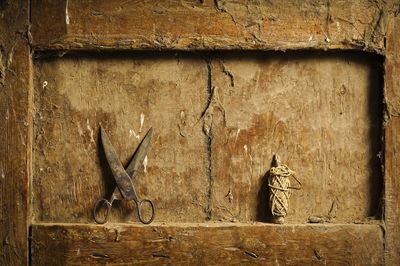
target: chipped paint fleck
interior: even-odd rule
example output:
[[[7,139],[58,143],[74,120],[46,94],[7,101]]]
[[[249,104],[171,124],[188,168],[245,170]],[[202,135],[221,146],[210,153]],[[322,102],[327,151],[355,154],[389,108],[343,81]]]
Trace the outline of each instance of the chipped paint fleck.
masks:
[[[78,132],[80,136],[83,136],[83,131],[79,123],[77,124],[78,130]],[[41,119],[42,117],[42,115],[40,114]]]
[[[341,27],[339,22],[337,20],[336,22],[336,27],[339,33],[340,31],[341,33]]]
[[[140,118],[140,127],[139,132],[141,132],[143,127],[145,117],[144,113],[141,113]]]
[[[91,127],[89,121],[89,119],[87,119],[87,130],[89,131],[90,135],[90,142],[94,143],[95,142],[94,139],[94,132]]]
[[[140,139],[140,135],[139,134],[135,134],[137,133],[132,129],[130,129],[129,132],[129,137],[133,137],[132,136],[138,139]]]
[[[147,169],[148,159],[147,155],[146,155],[143,161],[144,171],[144,173],[147,173]]]
[[[47,88],[48,82],[46,81],[44,81],[42,87],[43,89]]]
[[[68,10],[68,0],[66,2],[66,7],[65,14],[66,18],[65,16],[66,24],[69,25],[70,24],[70,20]]]
[[[238,129],[237,130],[235,140],[236,142],[238,138],[241,130],[240,128]]]

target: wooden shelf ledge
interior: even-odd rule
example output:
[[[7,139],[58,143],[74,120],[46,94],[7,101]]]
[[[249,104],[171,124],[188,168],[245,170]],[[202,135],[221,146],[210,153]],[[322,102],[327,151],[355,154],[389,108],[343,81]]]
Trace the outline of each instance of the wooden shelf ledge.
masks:
[[[159,224],[155,223],[151,225],[110,223],[105,225],[79,224],[35,224],[31,226],[31,251],[33,265],[85,264],[89,265],[106,264],[130,265],[135,264],[155,265],[162,264],[186,264],[217,265],[253,263],[267,265],[309,265],[314,264],[347,265],[381,265],[385,262],[383,257],[384,243],[384,233],[380,224],[307,224],[277,225],[272,224],[254,223],[245,224],[239,223],[209,223]]]

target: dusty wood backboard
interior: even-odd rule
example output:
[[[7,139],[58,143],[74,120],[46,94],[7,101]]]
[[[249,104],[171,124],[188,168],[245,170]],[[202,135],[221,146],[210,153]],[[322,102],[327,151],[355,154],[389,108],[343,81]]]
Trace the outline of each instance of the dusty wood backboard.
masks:
[[[3,243],[0,264],[52,265],[57,264],[274,264],[345,264],[396,265],[400,262],[399,183],[399,103],[400,35],[399,5],[398,1],[304,2],[286,3],[279,1],[252,2],[228,1],[94,1],[86,3],[75,0],[23,0],[14,2],[0,2],[1,28],[8,28],[6,37],[0,37],[0,86],[2,95],[0,109],[0,151],[8,155],[0,160],[2,217],[0,226]],[[140,139],[151,125],[155,131],[147,163],[135,181],[139,194],[154,201],[157,207],[156,221],[148,227],[138,224],[133,204],[119,203],[112,213],[110,223],[104,226],[94,225],[91,213],[95,200],[112,192],[114,185],[97,135],[100,124],[106,129],[123,163],[127,163]],[[268,225],[265,176],[274,153],[279,153],[284,162],[297,172],[304,188],[293,193],[286,226]],[[311,216],[323,217],[329,224],[308,225],[306,220]]]
[[[288,222],[305,223],[310,216],[327,216],[329,211],[335,223],[352,222],[377,215],[381,189],[380,151],[382,83],[379,58],[359,53],[254,53],[222,52],[210,54],[126,53],[85,54],[35,61],[33,177],[33,214],[36,222],[93,222],[91,210],[96,199],[110,191],[114,184],[105,162],[98,136],[100,124],[109,132],[123,162],[127,163],[147,129],[151,126],[155,133],[145,172],[137,177],[138,193],[154,200],[158,209],[156,222],[197,222],[229,220],[244,222],[266,221],[268,213],[266,203],[266,176],[273,153],[279,153],[298,174],[304,185],[292,198]],[[134,207],[123,204],[113,216],[113,221],[135,221]],[[207,98],[218,99],[208,106]],[[200,56],[208,57],[209,63]],[[56,201],[59,208],[53,208]]]

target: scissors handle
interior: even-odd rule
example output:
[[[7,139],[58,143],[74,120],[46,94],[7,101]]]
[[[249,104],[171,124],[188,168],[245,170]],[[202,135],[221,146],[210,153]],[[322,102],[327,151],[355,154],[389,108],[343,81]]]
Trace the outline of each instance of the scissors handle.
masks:
[[[155,209],[154,205],[151,200],[146,199],[142,199],[144,200],[136,201],[137,209],[138,216],[140,221],[144,224],[149,224],[153,221],[155,214]],[[142,213],[141,210],[143,203],[147,203],[150,205],[151,209],[151,214],[150,219],[146,220],[142,217]]]
[[[103,224],[107,222],[108,218],[112,205],[112,203],[106,199],[104,198],[97,200],[94,206],[93,213],[94,220],[99,224]],[[106,208],[106,212],[104,218],[99,218],[99,216],[98,214],[100,210],[105,204]]]

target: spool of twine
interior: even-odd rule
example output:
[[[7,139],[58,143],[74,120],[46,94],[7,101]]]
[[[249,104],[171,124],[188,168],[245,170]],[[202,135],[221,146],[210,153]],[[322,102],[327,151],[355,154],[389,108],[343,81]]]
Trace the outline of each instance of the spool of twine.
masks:
[[[295,172],[291,170],[287,165],[281,164],[278,156],[274,154],[273,163],[275,166],[270,169],[268,180],[269,193],[269,206],[271,211],[274,218],[275,223],[284,223],[284,218],[287,214],[289,207],[290,189],[301,189],[301,183],[294,177]],[[291,176],[299,183],[299,187],[291,187],[289,177]]]

